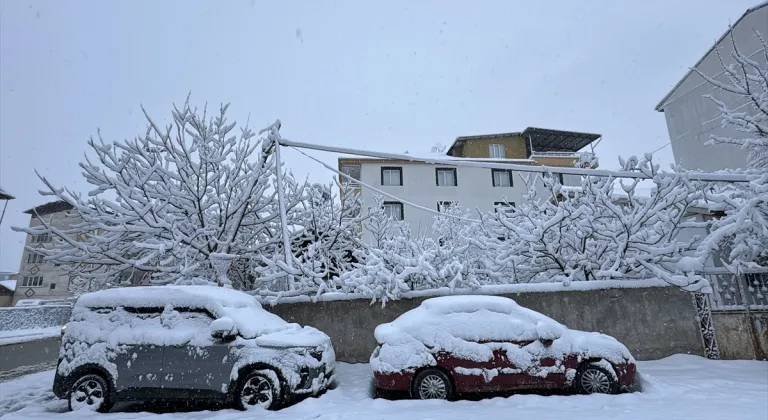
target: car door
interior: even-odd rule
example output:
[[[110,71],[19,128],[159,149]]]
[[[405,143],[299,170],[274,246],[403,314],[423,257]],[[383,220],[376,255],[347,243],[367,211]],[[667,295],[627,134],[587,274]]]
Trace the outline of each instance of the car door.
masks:
[[[529,369],[532,358],[529,352],[522,348],[531,343],[531,341],[510,341],[508,342],[499,343],[499,349],[495,351],[494,358],[498,373],[497,385],[499,390],[513,390],[528,387],[533,381],[529,374]]]
[[[180,345],[166,346],[163,367],[163,387],[166,393],[176,394],[180,397],[219,397],[229,387],[229,380],[231,373],[230,348],[229,343],[211,337],[210,325],[214,318],[206,309],[188,308],[173,308],[179,313],[181,318],[175,328],[189,328],[199,331],[201,335],[197,336],[193,341]]]
[[[506,356],[505,351],[501,348],[500,343],[482,342],[476,342],[479,344],[494,347],[493,356],[490,360],[484,361],[471,360],[462,358],[449,353],[440,353],[436,356],[439,365],[453,373],[454,380],[458,392],[483,392],[504,390],[508,388],[507,382],[512,378],[511,373],[504,369],[513,366]]]
[[[115,309],[122,318],[122,322],[129,325],[122,325],[118,328],[130,328],[130,334],[120,334],[121,339],[119,343],[121,350],[117,352],[114,360],[118,373],[116,384],[116,391],[120,397],[129,398],[142,398],[161,388],[164,352],[162,346],[148,343],[145,338],[156,332],[160,325],[159,319],[163,308],[140,308],[123,307]]]

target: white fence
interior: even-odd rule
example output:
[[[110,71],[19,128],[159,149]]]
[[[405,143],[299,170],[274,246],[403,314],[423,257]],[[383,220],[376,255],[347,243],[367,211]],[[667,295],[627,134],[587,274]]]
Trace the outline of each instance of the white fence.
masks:
[[[712,311],[747,310],[753,310],[768,311],[768,270],[760,270],[741,275],[736,275],[724,269],[709,269],[702,275],[709,280],[714,291],[709,297]]]

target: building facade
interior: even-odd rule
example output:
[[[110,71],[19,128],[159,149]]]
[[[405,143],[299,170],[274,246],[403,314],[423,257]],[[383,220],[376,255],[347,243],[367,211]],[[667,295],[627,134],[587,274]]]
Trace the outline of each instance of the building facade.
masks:
[[[53,237],[49,233],[39,235],[27,235],[25,248],[19,268],[19,272],[12,303],[14,306],[20,299],[40,299],[44,300],[65,299],[73,296],[69,289],[70,278],[60,265],[44,260],[42,255],[26,248],[41,249],[53,246]],[[42,219],[56,228],[67,229],[72,225],[83,221],[79,217],[69,212],[73,207],[65,201],[56,201],[36,207],[25,212],[31,216],[29,227],[39,226]]]
[[[698,73],[690,70],[660,102],[655,109],[665,116],[675,162],[688,169],[697,169],[708,171],[727,169],[746,168],[747,152],[734,145],[705,145],[713,135],[738,138],[745,136],[732,127],[723,128],[720,114],[715,105],[706,95],[710,95],[725,102],[733,108],[740,107],[746,111],[748,106],[744,98],[728,93],[716,88],[705,80]],[[697,70],[720,81],[728,82],[717,52],[727,65],[735,62],[731,56],[734,43],[741,52],[760,62],[765,62],[765,56],[761,43],[755,35],[756,30],[764,37],[768,37],[768,1],[746,11],[719,39],[716,43],[694,66]]]
[[[585,155],[595,156],[590,152],[579,152],[602,136],[595,134],[528,128],[522,132],[458,137],[445,154],[427,156],[433,159],[437,158],[448,161],[443,166],[405,160],[400,161],[371,158],[343,157],[338,160],[339,170],[355,180],[340,177],[341,184],[348,184],[361,195],[364,209],[374,203],[376,192],[362,184],[369,185],[394,196],[399,199],[384,197],[384,210],[395,219],[408,222],[413,231],[431,235],[435,214],[407,204],[411,203],[437,212],[454,203],[473,211],[488,212],[502,206],[514,206],[521,202],[527,192],[527,174],[506,170],[452,166],[451,161],[466,161],[539,165],[573,168],[578,162],[587,161],[590,167],[597,167],[596,159],[584,159]],[[563,185],[580,185],[581,177],[572,175],[559,175]],[[367,242],[373,238],[363,229],[363,237]]]

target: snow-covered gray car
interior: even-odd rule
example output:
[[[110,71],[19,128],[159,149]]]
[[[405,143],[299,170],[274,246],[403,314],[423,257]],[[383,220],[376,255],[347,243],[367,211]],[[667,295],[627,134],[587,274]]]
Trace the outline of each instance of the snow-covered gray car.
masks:
[[[336,357],[329,337],[317,329],[290,323],[264,310],[253,296],[230,289],[205,286],[151,286],[105,290],[83,295],[75,304],[70,322],[63,328],[60,354],[53,387],[56,397],[68,400],[70,409],[87,409],[106,412],[118,401],[174,400],[191,398],[224,401],[242,409],[257,407],[276,409],[292,397],[299,395],[316,395],[326,390],[332,380]]]

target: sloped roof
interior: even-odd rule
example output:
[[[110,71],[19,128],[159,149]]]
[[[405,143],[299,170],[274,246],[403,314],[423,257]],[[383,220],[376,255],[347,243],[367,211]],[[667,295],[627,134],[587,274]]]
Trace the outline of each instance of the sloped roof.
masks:
[[[751,8],[746,10],[742,16],[725,31],[716,42],[685,74],[675,85],[661,100],[655,107],[655,111],[663,112],[664,105],[670,97],[694,70],[691,69],[698,67],[703,61],[725,38],[732,30],[735,27],[749,14],[764,7],[768,6],[768,1],[765,1]]]
[[[73,209],[73,206],[67,202],[63,200],[58,201],[50,202],[23,212],[27,214],[32,214],[45,215],[64,211],[68,210]]]
[[[15,291],[17,280],[0,280],[0,287],[3,287],[7,289],[12,292]]]

